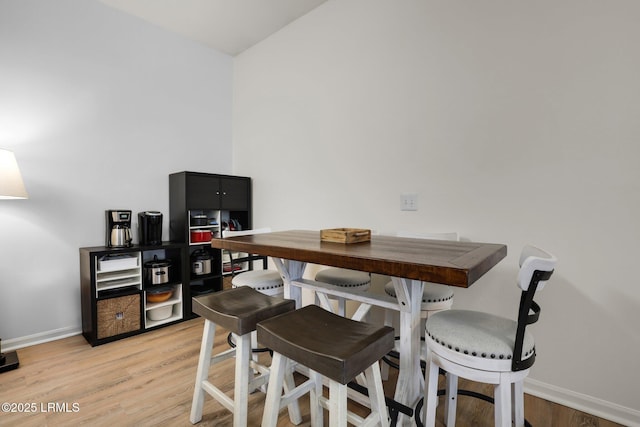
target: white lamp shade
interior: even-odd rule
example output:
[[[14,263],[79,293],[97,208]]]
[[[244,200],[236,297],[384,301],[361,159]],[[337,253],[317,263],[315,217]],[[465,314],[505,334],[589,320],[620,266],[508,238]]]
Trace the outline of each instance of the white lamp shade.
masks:
[[[28,198],[28,195],[24,185],[18,165],[13,152],[5,149],[0,149],[0,199],[24,199]]]

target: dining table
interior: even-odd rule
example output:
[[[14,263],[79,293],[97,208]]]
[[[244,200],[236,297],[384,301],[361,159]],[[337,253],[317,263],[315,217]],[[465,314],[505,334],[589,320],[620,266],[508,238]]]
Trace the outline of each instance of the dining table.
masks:
[[[212,248],[270,256],[282,277],[284,285],[284,297],[295,300],[297,308],[302,307],[302,290],[306,289],[315,292],[317,303],[329,309],[328,297],[340,297],[359,302],[359,307],[353,315],[354,320],[362,320],[372,306],[399,311],[399,364],[398,377],[393,400],[409,408],[415,408],[423,394],[423,375],[420,364],[421,356],[421,333],[420,329],[422,293],[426,282],[465,288],[472,285],[506,256],[508,248],[504,244],[463,241],[451,241],[378,235],[371,236],[369,240],[356,243],[346,243],[323,241],[319,230],[289,230],[242,236],[211,239]],[[307,264],[342,268],[389,276],[394,284],[396,296],[392,297],[385,294],[339,287],[303,277]],[[415,425],[411,417],[400,414],[400,425]]]

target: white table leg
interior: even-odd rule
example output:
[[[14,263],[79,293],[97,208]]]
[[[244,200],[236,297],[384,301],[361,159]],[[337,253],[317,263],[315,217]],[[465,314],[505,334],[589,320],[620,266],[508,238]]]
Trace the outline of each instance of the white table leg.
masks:
[[[284,297],[288,299],[293,299],[296,304],[296,308],[302,308],[302,291],[300,287],[291,284],[292,280],[301,279],[307,264],[304,262],[292,260],[286,260],[278,258],[272,258],[276,267],[278,270],[283,280],[284,286]]]
[[[398,278],[392,278],[400,306],[400,332],[399,351],[400,355],[398,379],[394,399],[407,406],[415,408],[418,398],[422,395],[420,361],[421,348],[420,339],[420,312],[422,295],[424,283],[420,281]],[[401,413],[398,420],[401,425],[412,425],[413,421]]]

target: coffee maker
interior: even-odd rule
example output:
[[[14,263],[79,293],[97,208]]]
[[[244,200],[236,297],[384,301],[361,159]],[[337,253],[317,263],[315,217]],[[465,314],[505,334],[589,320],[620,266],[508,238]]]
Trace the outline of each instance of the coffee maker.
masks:
[[[115,248],[132,246],[131,225],[131,210],[106,210],[106,246]]]
[[[162,225],[163,217],[161,212],[153,211],[138,212],[139,241],[141,245],[162,245]]]

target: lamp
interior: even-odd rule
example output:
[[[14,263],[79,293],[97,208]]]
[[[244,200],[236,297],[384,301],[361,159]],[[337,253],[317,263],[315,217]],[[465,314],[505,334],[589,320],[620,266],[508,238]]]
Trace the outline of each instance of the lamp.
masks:
[[[0,199],[27,199],[28,195],[24,185],[18,165],[13,152],[5,149],[0,149]]]
[[[28,197],[14,153],[5,149],[0,149],[0,199],[27,199]],[[1,353],[1,339],[0,342],[0,372],[3,372],[15,369],[19,366],[19,362],[17,352],[13,351],[5,353]]]

